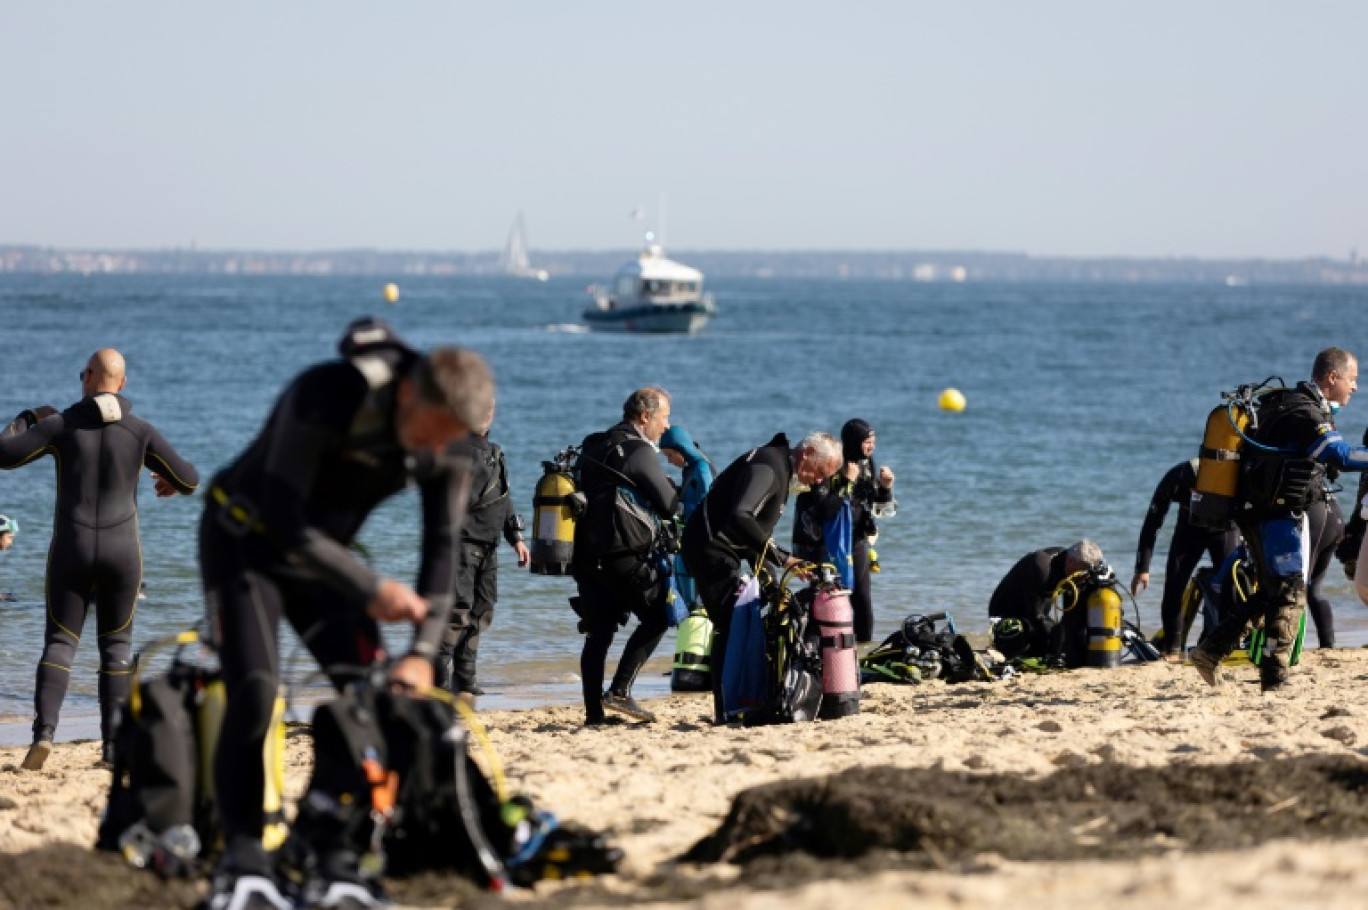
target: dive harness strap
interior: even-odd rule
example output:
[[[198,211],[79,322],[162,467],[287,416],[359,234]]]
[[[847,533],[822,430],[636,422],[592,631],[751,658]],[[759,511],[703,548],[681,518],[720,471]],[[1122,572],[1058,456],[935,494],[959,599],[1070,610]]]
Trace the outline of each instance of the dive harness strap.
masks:
[[[1206,459],[1225,462],[1235,462],[1241,460],[1241,454],[1238,450],[1222,449],[1213,449],[1204,445],[1199,448],[1199,453],[1201,457]]]
[[[241,498],[230,494],[217,484],[210,486],[210,496],[219,507],[218,524],[232,536],[239,538],[244,537],[249,533],[266,534],[266,527],[259,517],[259,513],[255,506]]]
[[[709,662],[709,656],[687,652],[677,652],[674,656],[674,660],[676,664],[693,665],[707,665]]]

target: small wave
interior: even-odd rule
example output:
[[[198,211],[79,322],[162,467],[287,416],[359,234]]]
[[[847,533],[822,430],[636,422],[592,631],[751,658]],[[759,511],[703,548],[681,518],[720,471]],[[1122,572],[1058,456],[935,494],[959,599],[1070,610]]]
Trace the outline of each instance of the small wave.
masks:
[[[552,324],[545,327],[545,331],[573,334],[583,334],[589,331],[588,326],[577,324]]]

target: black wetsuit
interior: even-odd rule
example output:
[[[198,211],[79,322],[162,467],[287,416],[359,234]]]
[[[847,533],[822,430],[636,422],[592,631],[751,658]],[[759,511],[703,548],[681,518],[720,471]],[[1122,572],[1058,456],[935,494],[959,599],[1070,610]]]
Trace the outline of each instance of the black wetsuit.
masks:
[[[754,572],[762,557],[781,564],[789,555],[772,542],[772,535],[784,511],[792,475],[792,459],[788,440],[781,432],[764,446],[752,450],[729,465],[717,478],[685,527],[681,552],[714,627],[711,656],[715,711],[719,723],[723,717],[721,690],[727,638],[743,565]]]
[[[1335,554],[1345,535],[1345,523],[1340,509],[1332,494],[1326,490],[1324,498],[1312,502],[1306,507],[1311,564],[1307,589],[1307,608],[1317,633],[1318,645],[1324,648],[1333,648],[1335,643],[1333,608],[1321,587]]]
[[[131,404],[118,394],[106,393],[85,398],[60,414],[41,420],[21,435],[0,437],[0,468],[13,469],[46,455],[53,455],[57,471],[57,496],[47,574],[45,647],[37,669],[34,733],[47,735],[56,727],[87,610],[92,600],[96,606],[98,648],[100,653],[99,694],[102,738],[112,738],[115,711],[128,694],[132,629],[142,571],[142,559],[138,531],[136,492],[141,469],[147,467],[182,493],[193,493],[200,479],[193,465],[181,458],[152,425],[131,413]]]
[[[608,430],[603,446],[586,439],[579,461],[580,482],[588,500],[588,513],[576,524],[574,576],[578,589],[577,607],[586,637],[581,657],[582,690],[588,722],[597,722],[603,718],[602,699],[606,657],[618,627],[634,614],[640,622],[627,641],[609,690],[615,694],[627,696],[640,670],[656,648],[668,627],[667,599],[670,581],[666,561],[651,554],[613,553],[609,543],[595,539],[593,528],[606,529],[618,487],[628,487],[659,519],[672,520],[682,511],[678,492],[661,467],[658,450],[629,423],[620,423]]]
[[[843,501],[847,499],[851,502],[853,587],[850,594],[857,642],[866,643],[873,639],[874,619],[869,553],[870,539],[878,531],[873,511],[876,505],[894,505],[893,492],[876,482],[877,470],[872,459],[860,457],[860,476],[852,483],[840,472],[825,482],[800,494],[795,501],[793,538],[794,554],[807,561],[821,563],[827,558],[822,526],[837,514]]]
[[[213,479],[200,530],[200,557],[207,607],[220,625],[220,656],[228,698],[214,771],[225,836],[239,858],[257,851],[263,825],[263,743],[268,732],[279,679],[278,626],[283,614],[336,685],[354,676],[355,668],[372,663],[380,646],[379,626],[364,611],[379,589],[382,577],[355,557],[348,546],[374,507],[412,483],[419,485],[422,517],[421,557],[416,591],[429,600],[429,614],[420,627],[412,650],[432,659],[436,656],[451,608],[466,471],[450,460],[408,455],[395,437],[395,388],[419,355],[401,346],[383,345],[354,359],[323,363],[306,370],[286,388],[251,447]]]
[[[452,451],[470,459],[470,503],[462,530],[459,562],[455,587],[455,603],[437,662],[437,684],[456,692],[475,692],[478,650],[481,635],[491,625],[497,596],[498,544],[501,535],[511,547],[522,540],[522,522],[513,507],[503,451],[485,436],[474,435],[452,447]]]
[[[1044,657],[1051,651],[1051,632],[1054,625],[1050,617],[1056,590],[1065,577],[1066,554],[1064,548],[1052,547],[1026,554],[1018,561],[1001,580],[991,596],[988,611],[990,617],[1020,619],[1026,626],[1029,645],[1023,656]]]
[[[1182,635],[1181,605],[1186,586],[1204,553],[1210,555],[1213,567],[1220,567],[1239,541],[1239,532],[1233,525],[1222,531],[1214,531],[1192,524],[1189,515],[1191,493],[1196,480],[1196,470],[1191,461],[1184,461],[1171,468],[1157,485],[1140,532],[1135,567],[1136,574],[1148,573],[1158,534],[1171,504],[1178,504],[1178,514],[1167,556],[1161,611],[1164,647],[1168,650],[1178,650]]]

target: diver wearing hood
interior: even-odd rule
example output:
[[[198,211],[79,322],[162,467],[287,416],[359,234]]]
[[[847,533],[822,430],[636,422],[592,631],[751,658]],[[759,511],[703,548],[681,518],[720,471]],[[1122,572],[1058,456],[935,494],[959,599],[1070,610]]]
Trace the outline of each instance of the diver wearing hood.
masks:
[[[127,698],[130,683],[132,629],[142,570],[136,495],[141,469],[152,471],[157,497],[194,493],[199,479],[194,466],[182,458],[150,423],[132,414],[130,402],[119,394],[126,382],[124,358],[108,347],[93,353],[80,376],[84,398],[58,415],[47,407],[45,419],[30,411],[10,426],[11,433],[27,426],[25,433],[0,436],[0,469],[17,468],[47,454],[53,456],[57,474],[57,493],[46,583],[47,611],[43,653],[37,668],[33,744],[22,766],[33,771],[42,767],[49,753],[88,606],[95,605],[100,668],[98,688],[105,758],[111,757],[113,730],[117,708]]]
[[[795,554],[806,560],[819,563],[828,561],[823,531],[825,523],[831,520],[847,499],[851,507],[851,536],[850,547],[853,575],[851,598],[856,639],[862,643],[872,641],[874,625],[870,563],[870,548],[878,533],[876,519],[891,517],[897,513],[893,491],[895,475],[887,466],[877,466],[873,458],[876,436],[874,429],[864,420],[851,419],[841,429],[843,467],[831,479],[800,494],[796,500],[793,539]]]
[[[682,426],[670,426],[661,437],[658,447],[671,464],[682,469],[682,475],[679,493],[682,507],[682,520],[687,522],[712,485],[714,477],[713,466]],[[688,574],[681,555],[676,554],[674,562],[676,585],[688,609],[697,601],[696,587],[692,576]]]

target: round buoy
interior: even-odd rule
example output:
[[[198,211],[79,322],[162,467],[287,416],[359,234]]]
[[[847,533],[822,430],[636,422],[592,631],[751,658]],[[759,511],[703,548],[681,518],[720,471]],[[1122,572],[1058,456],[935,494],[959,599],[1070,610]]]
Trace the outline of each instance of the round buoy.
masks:
[[[959,390],[952,388],[948,388],[941,392],[938,401],[938,405],[941,410],[955,412],[959,412],[964,410],[967,403],[965,397]]]
[[[398,285],[394,283],[389,283],[385,285],[383,292],[384,299],[391,304],[397,303],[400,297],[400,293]]]

